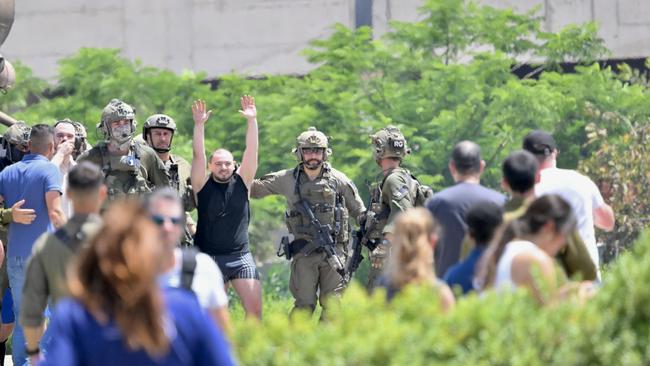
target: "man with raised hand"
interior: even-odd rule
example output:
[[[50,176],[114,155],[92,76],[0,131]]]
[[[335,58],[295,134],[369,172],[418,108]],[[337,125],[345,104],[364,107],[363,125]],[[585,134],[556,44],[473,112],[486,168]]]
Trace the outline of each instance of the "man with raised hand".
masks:
[[[233,288],[240,298],[246,314],[260,318],[262,313],[260,277],[249,248],[248,228],[250,219],[249,198],[249,191],[257,170],[258,160],[258,130],[254,97],[245,95],[241,99],[242,109],[239,113],[247,120],[246,146],[243,156],[241,166],[237,165],[232,154],[228,150],[221,148],[214,151],[207,162],[208,172],[206,172],[206,158],[204,142],[204,129],[212,111],[206,111],[205,101],[200,100],[193,102],[192,109],[194,122],[193,143],[193,158],[191,170],[191,184],[196,197],[198,217],[195,245],[203,252],[211,256],[218,264],[226,283],[232,283]]]

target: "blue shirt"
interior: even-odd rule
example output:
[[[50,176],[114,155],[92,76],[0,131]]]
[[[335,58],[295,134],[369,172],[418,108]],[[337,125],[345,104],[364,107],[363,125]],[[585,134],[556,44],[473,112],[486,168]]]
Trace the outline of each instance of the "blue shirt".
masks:
[[[466,294],[474,289],[473,284],[473,280],[475,273],[476,266],[486,248],[482,246],[476,246],[463,261],[449,268],[443,280],[450,286],[448,287],[460,286],[464,294]]]
[[[86,365],[103,366],[128,365],[185,366],[194,365],[217,366],[234,365],[229,346],[214,324],[200,308],[195,298],[183,289],[166,289],[163,296],[167,315],[171,320],[166,332],[170,340],[169,352],[161,357],[152,358],[143,350],[133,351],[127,347],[119,329],[113,321],[101,325],[77,300],[65,299],[59,302],[50,324],[51,340],[42,366],[57,365],[76,366]]]
[[[4,199],[7,209],[22,199],[26,199],[23,208],[30,208],[35,210],[36,218],[31,224],[27,225],[12,222],[9,227],[8,244],[8,257],[28,257],[31,253],[33,244],[40,235],[49,230],[53,231],[49,217],[45,197],[45,193],[52,191],[62,192],[62,179],[58,168],[48,160],[45,156],[37,154],[29,154],[24,156],[22,160],[4,169],[0,174],[0,194]]]
[[[443,277],[449,267],[459,262],[461,251],[461,245],[465,236],[467,228],[465,221],[466,213],[471,206],[482,201],[490,201],[500,206],[504,205],[506,198],[500,193],[477,184],[461,182],[437,193],[425,204],[441,227],[440,238],[435,250],[435,260],[436,274],[439,278]]]

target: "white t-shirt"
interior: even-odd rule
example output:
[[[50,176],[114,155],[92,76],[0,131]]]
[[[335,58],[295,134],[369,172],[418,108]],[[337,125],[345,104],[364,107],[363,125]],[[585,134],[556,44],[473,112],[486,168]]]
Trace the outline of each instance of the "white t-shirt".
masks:
[[[548,255],[536,245],[529,241],[513,241],[506,244],[503,252],[497,264],[497,270],[495,278],[494,288],[500,290],[507,290],[512,291],[516,290],[516,285],[512,279],[512,262],[517,255],[525,253],[532,254],[541,258]]]
[[[602,206],[604,202],[601,194],[594,182],[587,177],[575,171],[555,168],[548,168],[541,171],[541,180],[535,187],[535,192],[537,197],[549,194],[556,194],[560,196],[570,204],[577,219],[577,229],[587,248],[592,260],[598,269],[599,265],[599,258],[595,235],[594,224],[594,210]]]
[[[66,218],[69,218],[73,216],[74,212],[73,213],[72,203],[67,196],[68,184],[68,175],[70,170],[76,165],[75,161],[71,159],[69,164],[63,163],[59,168],[62,178],[62,184],[61,207],[64,213]]]
[[[201,308],[207,310],[224,307],[228,305],[228,299],[224,289],[223,277],[216,263],[207,255],[203,253],[198,253],[196,259],[196,265],[192,285],[192,289],[196,295]],[[166,285],[173,287],[180,287],[180,283],[182,264],[182,251],[179,247],[174,250],[175,258],[175,265],[166,275]]]

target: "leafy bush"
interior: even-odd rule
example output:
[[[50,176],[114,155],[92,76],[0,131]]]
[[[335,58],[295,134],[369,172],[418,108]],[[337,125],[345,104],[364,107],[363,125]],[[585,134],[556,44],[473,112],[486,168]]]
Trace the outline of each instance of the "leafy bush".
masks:
[[[624,254],[605,276],[604,284],[595,297],[583,306],[574,301],[540,308],[526,293],[506,294],[492,293],[484,297],[472,296],[461,299],[450,313],[441,313],[436,295],[428,288],[409,288],[391,303],[386,305],[383,291],[368,297],[356,284],[348,290],[328,321],[319,323],[304,314],[289,320],[286,313],[266,313],[262,323],[238,322],[233,338],[241,364],[248,365],[469,365],[640,365],[650,362],[649,328],[650,311],[646,305],[650,298],[650,291],[646,285],[650,279],[650,233],[646,233],[639,241],[632,252]]]

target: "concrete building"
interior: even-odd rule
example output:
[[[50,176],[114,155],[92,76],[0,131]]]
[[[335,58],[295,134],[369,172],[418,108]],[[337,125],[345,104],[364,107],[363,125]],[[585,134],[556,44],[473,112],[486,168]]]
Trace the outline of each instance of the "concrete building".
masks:
[[[212,78],[231,71],[251,74],[303,74],[311,68],[300,53],[311,40],[328,36],[334,23],[341,23],[350,27],[360,24],[372,25],[378,35],[388,31],[388,20],[417,20],[417,8],[422,0],[61,0],[55,1],[33,0],[17,0],[14,26],[1,51],[10,60],[20,60],[30,66],[38,76],[50,78],[56,74],[57,61],[76,52],[81,47],[96,47],[119,48],[124,56],[142,60],[145,64],[178,71],[186,69],[206,71]],[[478,0],[483,4],[526,11],[538,5],[545,18],[545,29],[556,31],[566,24],[597,20],[601,26],[601,35],[616,58],[634,58],[650,56],[650,38],[645,36],[650,30],[650,1],[642,0]]]

